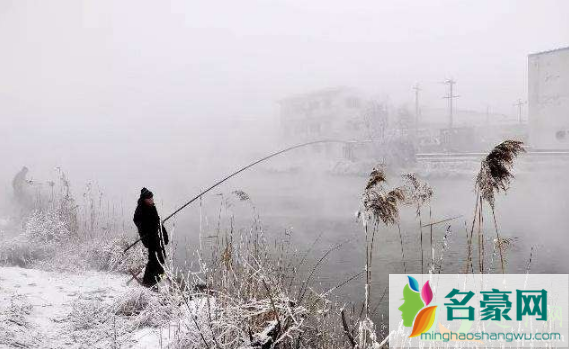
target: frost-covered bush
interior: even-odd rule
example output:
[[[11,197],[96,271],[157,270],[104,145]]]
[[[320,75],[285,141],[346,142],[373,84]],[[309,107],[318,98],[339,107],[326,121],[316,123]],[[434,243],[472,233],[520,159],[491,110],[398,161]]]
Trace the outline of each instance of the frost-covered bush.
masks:
[[[126,327],[129,332],[144,327],[157,327],[162,326],[179,317],[181,311],[180,304],[174,301],[178,297],[169,293],[166,287],[161,290],[151,290],[141,287],[135,287],[128,290],[112,301],[100,302],[94,302],[90,300],[79,300],[72,305],[72,310],[69,316],[73,330],[78,331],[93,329],[94,327],[110,325],[109,319],[115,317],[114,322],[120,322],[122,327]]]
[[[122,272],[126,273],[130,270],[141,270],[145,263],[145,256],[141,247],[132,248],[127,254],[123,254],[123,249],[128,245],[129,241],[127,236],[121,234],[114,237],[107,235],[86,238],[75,238],[59,245],[48,258],[34,261],[33,266],[46,270],[65,270],[70,271],[93,270],[101,271]]]
[[[76,236],[76,232],[69,231],[68,225],[61,215],[56,212],[50,211],[44,212],[38,211],[34,211],[26,221],[23,236],[25,240],[31,243],[37,243],[52,244],[67,241],[74,236]]]
[[[125,272],[130,269],[140,269],[144,263],[144,256],[140,247],[132,249],[127,256],[122,252],[131,240],[123,234],[80,235],[76,232],[70,231],[64,217],[55,212],[43,212],[35,211],[26,222],[22,233],[0,244],[0,262],[11,265],[17,265],[23,267],[36,267],[48,270],[84,270],[115,271]]]
[[[38,261],[45,260],[54,253],[44,246],[35,246],[26,242],[15,240],[4,242],[0,245],[0,263],[10,265],[14,265],[22,267],[29,267]]]
[[[59,168],[57,174],[59,180],[49,182],[49,192],[38,192],[34,208],[22,219],[21,232],[10,238],[0,239],[0,263],[25,267],[34,267],[49,270],[90,270],[127,272],[128,269],[141,270],[146,258],[140,246],[133,248],[126,256],[123,251],[133,239],[119,230],[118,217],[104,212],[102,203],[103,193],[91,183],[87,184],[86,191],[83,195],[84,201],[79,206],[72,195],[70,182]]]
[[[180,307],[180,303],[175,301],[179,298],[165,290],[158,292],[143,288],[136,288],[118,300],[114,305],[114,314],[120,316],[133,318],[133,322],[136,327],[143,326],[158,327],[168,323],[174,319],[178,318],[181,313]]]
[[[93,238],[84,242],[80,249],[80,256],[85,265],[88,269],[103,271],[114,271],[125,272],[128,270],[140,270],[147,260],[141,245],[131,249],[127,255],[123,253],[124,249],[132,242],[130,237],[123,234],[115,236],[105,235],[98,238]]]
[[[21,266],[28,267],[36,262],[51,259],[55,254],[57,249],[62,243],[70,240],[74,234],[67,229],[66,223],[62,221],[57,213],[53,212],[46,212],[34,211],[25,222],[22,233],[13,238],[3,242],[0,246],[0,259],[3,263]]]

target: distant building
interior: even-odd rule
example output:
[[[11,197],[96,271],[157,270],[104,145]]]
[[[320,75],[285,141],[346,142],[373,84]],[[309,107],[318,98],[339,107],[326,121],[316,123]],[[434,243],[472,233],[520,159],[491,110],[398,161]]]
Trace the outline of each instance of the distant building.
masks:
[[[527,141],[527,125],[519,123],[514,116],[497,113],[458,109],[454,114],[454,125],[453,129],[448,129],[448,110],[444,108],[423,108],[417,136],[417,147],[419,152],[438,152],[442,151],[453,152],[474,152],[487,151],[505,139],[513,139]]]
[[[357,89],[345,87],[339,87],[319,90],[285,98],[279,101],[281,134],[282,138],[289,144],[328,139],[350,141],[355,140],[356,142],[344,145],[332,144],[320,144],[314,145],[306,151],[313,154],[324,152],[328,157],[334,159],[342,158],[353,160],[362,156],[362,152],[368,150],[369,146],[370,132],[375,132],[374,121],[369,119],[371,114],[375,119],[383,110],[374,110],[381,107],[370,104]]]
[[[365,126],[362,116],[365,101],[357,90],[344,87],[325,89],[285,98],[279,101],[280,109],[280,120],[282,135],[286,138],[301,141],[308,141],[326,138],[337,138],[344,139],[361,134]]]
[[[569,47],[528,55],[528,69],[529,137],[530,145],[536,149],[569,149]]]

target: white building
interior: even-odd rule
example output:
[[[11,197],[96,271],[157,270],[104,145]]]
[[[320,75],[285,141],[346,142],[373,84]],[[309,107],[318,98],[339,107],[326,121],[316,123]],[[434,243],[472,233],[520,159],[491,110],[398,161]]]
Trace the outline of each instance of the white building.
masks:
[[[365,100],[357,90],[349,88],[342,87],[320,90],[279,100],[281,128],[284,137],[298,141],[309,141],[326,138],[337,138],[342,139],[358,135],[364,131],[364,119],[361,114],[365,105]]]
[[[288,97],[279,101],[281,134],[287,144],[292,144],[325,139],[346,140],[361,140],[369,137],[364,111],[367,106],[367,101],[359,91],[352,88],[340,87],[319,90],[299,95]],[[325,144],[317,144],[296,153],[304,153],[308,158],[317,154],[319,158],[339,159],[343,157],[350,159],[355,158],[354,149],[356,144],[344,145],[329,143]]]
[[[534,149],[541,150],[569,149],[569,47],[528,55],[528,76],[529,130],[530,144]]]

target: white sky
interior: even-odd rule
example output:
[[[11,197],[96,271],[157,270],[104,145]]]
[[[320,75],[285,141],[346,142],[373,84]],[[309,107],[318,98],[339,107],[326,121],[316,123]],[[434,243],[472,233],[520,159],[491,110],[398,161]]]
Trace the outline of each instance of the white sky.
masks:
[[[240,117],[271,121],[275,114],[275,101],[290,94],[337,85],[355,86],[372,95],[388,96],[393,103],[412,102],[412,85],[419,82],[424,90],[421,104],[433,107],[444,107],[445,86],[439,83],[450,76],[457,80],[458,108],[484,110],[488,104],[497,112],[514,114],[513,102],[527,95],[527,53],[569,45],[569,1],[428,1],[242,0],[238,1],[90,0],[0,0],[0,126],[4,135],[0,141],[3,156],[11,172],[23,162],[76,163],[86,155],[93,164],[103,165],[106,157],[115,156],[117,160],[150,152],[154,149],[167,150],[173,147],[212,148],[220,128],[238,130]]]

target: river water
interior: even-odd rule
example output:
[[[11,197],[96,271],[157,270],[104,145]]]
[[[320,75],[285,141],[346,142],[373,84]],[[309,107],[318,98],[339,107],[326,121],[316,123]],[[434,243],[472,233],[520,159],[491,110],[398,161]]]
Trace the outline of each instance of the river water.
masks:
[[[334,175],[309,171],[296,171],[284,173],[253,172],[226,184],[213,194],[205,197],[202,203],[189,208],[177,217],[174,235],[179,247],[175,254],[179,266],[195,259],[194,251],[199,247],[200,215],[201,210],[202,244],[208,245],[207,235],[212,235],[219,225],[223,231],[229,229],[229,215],[235,216],[234,231],[248,231],[252,221],[252,204],[259,215],[268,241],[286,240],[302,254],[318,239],[307,260],[305,268],[310,269],[319,258],[336,244],[344,243],[341,247],[330,254],[319,267],[313,286],[318,289],[325,290],[362,271],[364,266],[365,252],[363,224],[357,221],[355,213],[359,210],[362,192],[367,180],[364,175]],[[566,179],[569,167],[564,161],[550,161],[534,163],[526,158],[507,195],[499,194],[496,204],[496,217],[502,237],[514,238],[506,253],[506,273],[525,273],[532,249],[531,273],[569,273],[569,185]],[[428,205],[423,208],[421,218],[424,223],[463,215],[451,221],[435,225],[432,232],[436,259],[440,258],[443,235],[448,231],[448,248],[444,252],[441,265],[443,273],[464,272],[467,253],[466,231],[472,222],[475,201],[474,182],[475,172],[448,176],[439,174],[425,177],[434,190],[430,219]],[[372,269],[371,303],[373,308],[382,298],[390,273],[404,273],[401,257],[399,236],[396,227],[379,226],[375,242]],[[402,207],[400,214],[407,272],[421,273],[421,252],[419,223],[414,207]],[[360,302],[364,296],[363,278],[358,278],[334,292],[337,301],[348,304]],[[493,241],[495,234],[489,209],[486,207],[484,229],[486,238],[487,268],[491,265]],[[423,228],[424,272],[427,273],[430,259],[430,228]],[[237,189],[245,191],[250,197],[250,201],[240,202],[231,192]],[[387,293],[374,318],[381,319],[382,314],[387,318]],[[398,176],[391,175],[388,185],[399,185]],[[499,256],[495,254],[494,268],[499,273]]]

